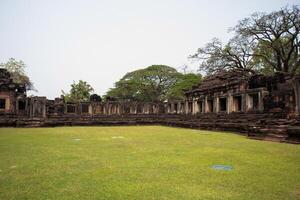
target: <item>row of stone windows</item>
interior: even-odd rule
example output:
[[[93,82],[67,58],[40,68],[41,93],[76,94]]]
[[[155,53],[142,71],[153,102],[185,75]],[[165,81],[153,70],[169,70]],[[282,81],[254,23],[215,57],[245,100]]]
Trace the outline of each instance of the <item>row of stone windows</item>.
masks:
[[[69,113],[76,113],[76,105],[74,105],[68,104],[66,107],[66,112]],[[82,104],[81,107],[81,113],[89,113],[89,105],[87,104]]]
[[[215,112],[214,107],[215,109],[215,101],[212,99],[207,99],[206,102],[206,111],[203,105],[203,100],[201,101],[197,101],[197,110],[194,112],[203,113],[210,113]],[[254,93],[252,94],[248,94],[248,98],[246,110],[248,111],[252,110],[254,111],[259,109],[259,100],[258,93]],[[242,96],[240,95],[238,96],[233,96],[233,105],[232,110],[233,112],[237,112],[244,111],[242,100]],[[218,112],[227,112],[228,108],[228,101],[227,97],[220,97],[219,99]],[[193,113],[193,102],[189,102],[188,105],[188,113]]]
[[[18,110],[25,110],[26,106],[26,102],[23,100],[19,100],[17,105]],[[7,99],[3,98],[1,98],[0,101],[0,108],[1,110],[5,110],[7,107]]]

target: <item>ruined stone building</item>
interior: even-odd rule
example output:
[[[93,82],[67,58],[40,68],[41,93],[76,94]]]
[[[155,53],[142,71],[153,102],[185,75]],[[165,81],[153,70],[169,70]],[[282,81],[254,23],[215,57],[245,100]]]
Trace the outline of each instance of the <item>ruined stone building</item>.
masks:
[[[16,115],[16,116],[25,114],[26,109],[27,111],[26,104],[26,90],[25,86],[18,84],[14,83],[9,73],[4,69],[0,69],[0,111],[1,115]]]
[[[247,72],[241,71],[227,72],[225,71],[206,77],[203,82],[191,90],[186,92],[186,100],[181,102],[169,102],[168,108],[168,112],[180,114],[208,114],[212,113],[217,114],[246,113],[273,113],[275,112],[292,117],[298,116],[300,103],[299,94],[299,77],[293,77],[279,73],[273,76],[253,75]]]
[[[9,73],[5,69],[0,69],[0,126],[50,126],[63,125],[136,124],[159,124],[188,127],[210,129],[233,130],[251,133],[267,133],[280,135],[287,133],[288,127],[293,126],[299,126],[300,92],[300,77],[287,75],[288,74],[278,73],[273,76],[253,75],[244,71],[237,71],[231,72],[225,71],[212,75],[206,77],[201,83],[190,90],[185,92],[186,98],[182,101],[171,101],[158,103],[144,102],[120,101],[109,101],[101,102],[94,98],[87,102],[71,103],[66,103],[61,99],[49,100],[45,97],[26,97],[26,87],[14,83]]]

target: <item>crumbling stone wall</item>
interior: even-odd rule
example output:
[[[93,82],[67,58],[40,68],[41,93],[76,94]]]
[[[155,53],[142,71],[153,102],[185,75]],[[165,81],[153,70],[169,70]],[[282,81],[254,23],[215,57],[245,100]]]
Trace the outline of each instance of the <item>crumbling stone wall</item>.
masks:
[[[20,104],[19,101],[27,101],[25,100],[26,94],[26,89],[24,85],[14,83],[9,73],[4,69],[0,69],[0,115],[21,115],[24,113],[20,112],[19,113],[20,108]]]
[[[8,72],[0,69],[0,108],[1,106],[1,98],[5,100],[5,108],[0,110],[0,126],[44,126],[67,125],[84,125],[159,124],[173,126],[188,127],[206,129],[232,130],[250,133],[270,133],[278,135],[285,135],[289,126],[296,126],[300,125],[299,115],[300,107],[300,77],[279,73],[272,76],[252,75],[246,72],[222,72],[208,77],[198,86],[189,91],[186,91],[186,99],[182,101],[170,100],[167,102],[149,102],[117,101],[114,99],[109,99],[103,103],[97,95],[92,95],[90,101],[86,102],[72,103],[66,103],[62,98],[57,98],[53,100],[49,100],[44,97],[26,97],[26,91],[24,86],[13,83]]]

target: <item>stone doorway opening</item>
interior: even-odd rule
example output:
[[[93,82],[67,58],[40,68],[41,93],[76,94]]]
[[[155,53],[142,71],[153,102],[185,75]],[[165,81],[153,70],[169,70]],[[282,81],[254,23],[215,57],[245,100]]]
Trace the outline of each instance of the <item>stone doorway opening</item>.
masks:
[[[242,111],[242,96],[234,96],[233,99],[233,110],[234,112],[238,112]]]
[[[220,112],[226,112],[227,110],[227,98],[225,97],[221,97],[219,100],[219,104]]]

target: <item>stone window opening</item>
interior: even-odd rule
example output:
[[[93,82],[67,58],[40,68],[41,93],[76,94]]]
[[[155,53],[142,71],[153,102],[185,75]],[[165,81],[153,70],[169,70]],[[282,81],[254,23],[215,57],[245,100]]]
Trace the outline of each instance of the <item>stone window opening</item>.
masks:
[[[238,112],[242,111],[242,96],[236,96],[234,97],[233,98],[233,104],[234,112]]]
[[[81,112],[87,114],[85,113],[89,113],[89,105],[87,104],[82,104],[81,107]]]
[[[190,102],[188,104],[188,111],[189,113],[193,113],[193,104],[194,103]]]
[[[182,103],[181,104],[180,110],[182,114],[183,112],[184,114],[184,105],[186,104]]]
[[[207,100],[207,111],[208,113],[212,113],[213,111],[213,109],[214,105],[213,100]]]
[[[0,99],[0,109],[5,109],[6,107],[6,99]]]
[[[76,111],[75,105],[67,105],[67,110],[66,108],[67,112],[68,113],[75,113]]]
[[[149,108],[149,114],[153,114],[154,112],[154,110],[153,105],[150,105]]]
[[[139,114],[143,114],[143,107],[140,105],[138,105],[137,108],[137,113]]]
[[[197,101],[198,113],[202,113],[203,108],[202,107],[202,102],[204,101]]]
[[[249,94],[249,110],[253,110],[254,111],[259,109],[259,98],[258,93],[254,93],[256,94]]]
[[[124,113],[126,114],[130,114],[130,107],[129,106],[125,106],[124,109]]]
[[[178,104],[176,104],[178,103],[174,104],[174,113],[177,113],[178,111]]]
[[[219,99],[219,104],[220,112],[226,112],[227,110],[227,98],[223,98],[225,97]]]
[[[171,104],[168,104],[168,108],[167,109],[168,113],[171,113]]]
[[[18,103],[18,110],[25,110],[26,106],[26,102],[23,100],[19,100]]]

